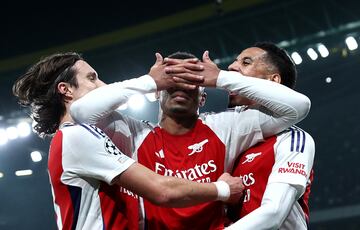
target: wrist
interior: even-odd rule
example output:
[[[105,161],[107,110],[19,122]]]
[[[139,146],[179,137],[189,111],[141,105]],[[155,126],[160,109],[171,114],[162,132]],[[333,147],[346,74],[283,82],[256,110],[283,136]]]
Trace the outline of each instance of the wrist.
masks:
[[[163,86],[161,81],[160,81],[158,77],[156,77],[156,74],[151,72],[151,71],[146,75],[150,77],[155,85],[156,89],[156,91],[160,91],[163,90],[164,86]]]
[[[217,189],[217,200],[223,201],[227,201],[230,197],[230,186],[224,181],[220,181],[222,180],[214,182],[213,182],[215,185]]]

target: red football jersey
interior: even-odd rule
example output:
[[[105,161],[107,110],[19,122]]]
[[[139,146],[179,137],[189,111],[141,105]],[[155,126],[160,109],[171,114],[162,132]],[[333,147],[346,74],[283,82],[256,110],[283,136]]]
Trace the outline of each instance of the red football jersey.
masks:
[[[296,229],[290,226],[295,226],[294,222],[300,219],[304,220],[304,223],[308,221],[309,214],[308,201],[310,192],[310,188],[313,177],[313,172],[312,168],[314,156],[314,147],[312,137],[304,131],[296,127],[293,127],[288,130],[276,136],[271,137],[249,149],[237,159],[234,170],[232,175],[242,177],[245,186],[244,199],[241,206],[229,209],[229,216],[237,218],[243,217],[261,206],[262,200],[267,184],[277,182],[287,183],[295,186],[301,196],[294,205],[284,223],[289,229]]]
[[[144,141],[138,150],[138,161],[152,170],[161,175],[168,176],[173,176],[203,183],[216,181],[223,172],[224,168],[225,145],[210,128],[198,120],[194,129],[187,133],[179,136],[169,134],[165,130],[158,127],[146,137]],[[211,202],[187,208],[165,208],[154,205],[147,201],[144,204],[145,209],[146,225],[149,229],[223,229],[223,206],[222,202]]]

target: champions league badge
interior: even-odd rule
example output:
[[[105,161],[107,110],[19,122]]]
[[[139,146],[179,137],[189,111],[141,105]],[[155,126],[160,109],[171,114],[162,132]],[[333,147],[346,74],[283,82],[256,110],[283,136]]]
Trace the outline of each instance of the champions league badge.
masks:
[[[119,150],[108,137],[106,137],[105,142],[105,150],[110,154],[116,155],[120,155],[122,153]]]

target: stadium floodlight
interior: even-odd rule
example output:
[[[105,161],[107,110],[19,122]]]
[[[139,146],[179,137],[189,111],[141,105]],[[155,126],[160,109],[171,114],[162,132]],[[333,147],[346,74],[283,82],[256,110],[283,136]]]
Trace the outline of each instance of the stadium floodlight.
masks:
[[[356,49],[358,48],[358,44],[355,38],[351,36],[350,36],[346,38],[345,41],[346,44],[349,50],[351,50],[351,51]]]
[[[8,139],[5,129],[0,129],[0,145],[3,145],[7,143],[8,141]]]
[[[302,63],[302,59],[299,53],[297,52],[293,52],[291,55],[291,57],[297,66],[298,65]]]
[[[16,127],[12,126],[7,128],[6,129],[7,138],[10,140],[13,140],[17,138],[18,138],[19,134],[18,136],[18,129]]]
[[[4,176],[4,175],[1,171],[0,173],[0,178],[3,178]]]
[[[25,137],[31,134],[31,128],[29,124],[30,123],[24,122],[20,122],[17,126],[17,131],[19,136],[21,137]]]
[[[153,102],[155,102],[157,100],[156,95],[155,93],[147,93],[149,94],[145,94],[145,95],[148,100],[148,101]]]
[[[15,175],[18,176],[25,176],[32,175],[33,171],[31,169],[27,169],[25,170],[19,170],[15,171]]]
[[[326,57],[329,55],[329,51],[325,45],[320,43],[317,48],[319,53],[320,53],[321,57],[325,58]]]
[[[214,63],[218,65],[219,64],[221,63],[221,60],[217,58],[213,60]]]
[[[330,77],[326,77],[325,80],[326,83],[331,83],[332,82],[332,78]]]
[[[42,160],[42,156],[40,152],[38,151],[34,151],[30,153],[32,161],[35,162],[40,162]]]
[[[318,58],[318,54],[316,52],[313,48],[309,48],[307,51],[308,56],[313,60],[316,60]]]
[[[131,96],[128,101],[128,105],[131,109],[135,110],[139,110],[142,109],[145,103],[145,99],[143,95],[139,94],[134,94],[136,95]]]

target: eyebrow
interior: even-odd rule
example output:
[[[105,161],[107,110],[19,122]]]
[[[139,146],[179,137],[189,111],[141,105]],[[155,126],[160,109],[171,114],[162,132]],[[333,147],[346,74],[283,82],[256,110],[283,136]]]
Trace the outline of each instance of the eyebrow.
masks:
[[[96,72],[91,72],[87,74],[87,77],[91,76],[95,76],[97,79],[98,75]]]
[[[250,57],[247,56],[240,59],[238,58],[235,58],[235,61],[242,61],[248,59],[251,61],[252,61],[254,60]]]

